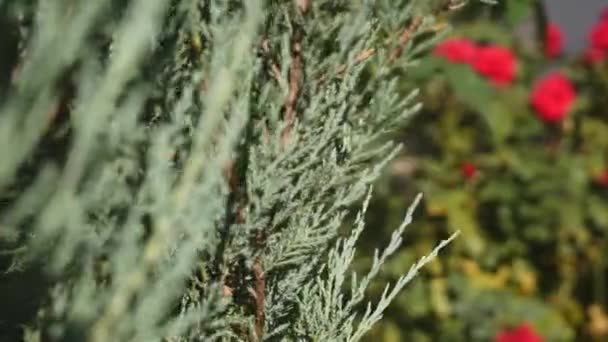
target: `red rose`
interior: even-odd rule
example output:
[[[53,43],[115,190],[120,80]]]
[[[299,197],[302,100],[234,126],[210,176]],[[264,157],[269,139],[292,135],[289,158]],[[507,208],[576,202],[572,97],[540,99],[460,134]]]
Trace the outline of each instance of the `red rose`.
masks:
[[[550,23],[547,28],[546,32],[545,41],[545,56],[548,58],[552,58],[556,57],[561,53],[562,47],[562,33],[559,27],[555,23]]]
[[[463,177],[468,180],[474,178],[477,174],[478,170],[476,165],[474,163],[470,162],[463,162],[461,165],[460,170]]]
[[[480,74],[489,78],[496,86],[503,86],[512,82],[515,78],[516,66],[516,59],[510,49],[498,46],[485,46],[478,48],[473,63],[473,68]]]
[[[576,97],[574,88],[570,81],[558,72],[553,72],[536,82],[532,91],[530,99],[531,104],[536,111],[540,119],[549,123],[556,122],[562,120],[567,114]]]
[[[586,63],[590,64],[594,64],[606,59],[607,55],[607,52],[603,50],[591,47],[587,48],[584,54],[584,59]]]
[[[602,20],[592,28],[590,35],[591,46],[594,48],[604,50],[608,49],[608,20]]]
[[[434,50],[434,55],[444,58],[451,62],[456,63],[470,63],[473,59],[477,48],[473,42],[466,39],[453,38],[455,39],[446,40],[436,46]]]
[[[606,170],[602,172],[595,177],[595,181],[600,185],[606,187],[608,187],[608,170]]]
[[[497,342],[543,342],[543,340],[534,330],[529,324],[523,324],[518,327],[514,329],[510,330],[505,330],[496,335],[495,340]]]

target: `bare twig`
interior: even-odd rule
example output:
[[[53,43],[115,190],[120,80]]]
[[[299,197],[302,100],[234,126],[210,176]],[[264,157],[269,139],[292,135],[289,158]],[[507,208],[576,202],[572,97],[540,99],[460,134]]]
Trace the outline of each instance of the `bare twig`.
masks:
[[[263,336],[265,323],[265,297],[266,283],[265,274],[262,268],[261,262],[257,259],[253,266],[254,282],[254,287],[251,292],[254,299],[255,305],[255,330],[256,336],[260,342]]]
[[[292,59],[289,72],[289,89],[287,98],[284,107],[284,116],[286,123],[282,136],[281,143],[284,148],[287,144],[297,116],[296,110],[296,106],[300,90],[300,82],[302,78],[303,70],[303,65],[301,51],[302,46],[301,43],[302,39],[300,34],[296,34],[292,47]]]
[[[448,0],[445,6],[446,9],[451,11],[460,9],[466,5],[467,1],[468,0]]]
[[[366,60],[375,54],[376,50],[373,48],[369,48],[360,52],[355,58],[355,64],[361,63],[362,62]],[[346,65],[342,65],[341,67],[340,65],[338,72],[341,73],[345,71],[346,69]]]
[[[396,61],[402,54],[404,49],[420,27],[423,21],[423,16],[415,16],[411,21],[409,25],[403,29],[400,35],[398,45],[393,51],[388,61],[392,62]]]
[[[238,180],[234,171],[234,161],[232,160],[228,160],[225,166],[224,165],[223,174],[225,179],[229,186],[231,192],[233,192],[237,190],[238,182]]]
[[[353,65],[359,64],[372,57],[376,53],[376,49],[372,48],[368,48],[358,53],[355,57]],[[348,64],[342,64],[337,67],[336,74],[338,75],[342,74],[348,70]],[[316,84],[321,85],[328,79],[328,74],[323,74],[318,79]]]
[[[306,14],[309,10],[311,6],[312,2],[312,0],[296,0],[296,4],[301,12],[302,14]]]
[[[268,58],[270,66],[270,72],[273,78],[280,84],[282,80],[281,79],[281,70],[277,62],[273,60],[270,50],[269,43],[267,39],[263,39],[261,46],[262,50],[267,58]]]

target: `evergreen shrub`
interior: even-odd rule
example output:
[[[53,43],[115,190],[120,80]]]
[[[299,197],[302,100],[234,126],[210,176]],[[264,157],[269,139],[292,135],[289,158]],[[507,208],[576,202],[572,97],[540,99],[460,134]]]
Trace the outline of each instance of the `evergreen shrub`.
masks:
[[[404,93],[400,84],[446,28],[435,19],[462,8],[461,0],[243,0],[0,0],[2,58],[0,68],[0,236],[2,255],[2,338],[6,340],[45,341],[358,341],[377,321],[400,290],[454,235],[427,250],[428,255],[401,268],[403,275],[386,287],[380,299],[367,305],[366,288],[402,243],[402,235],[420,198],[412,196],[402,212],[405,216],[384,246],[377,250],[372,267],[357,276],[350,271],[356,243],[362,231],[373,182],[402,146],[386,136],[420,108],[414,89]],[[348,214],[363,201],[363,207],[353,221]]]

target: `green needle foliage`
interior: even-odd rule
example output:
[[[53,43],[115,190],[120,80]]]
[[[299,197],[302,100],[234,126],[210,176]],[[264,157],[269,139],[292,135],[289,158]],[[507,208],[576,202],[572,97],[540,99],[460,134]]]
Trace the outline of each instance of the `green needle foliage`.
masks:
[[[118,0],[110,1],[64,0],[12,1],[0,1],[3,47],[0,127],[0,239],[8,278],[18,279],[37,264],[46,280],[33,285],[23,276],[19,292],[42,286],[44,295],[35,304],[35,317],[8,325],[25,326],[22,338],[28,341],[280,341],[357,341],[369,330],[399,291],[448,241],[414,264],[393,286],[387,286],[382,298],[359,313],[366,289],[383,264],[401,245],[402,233],[410,221],[418,197],[384,249],[377,252],[371,270],[360,278],[349,271],[374,181],[401,147],[386,138],[419,108],[414,93],[405,94],[397,85],[441,31],[434,17],[460,8],[461,1],[427,1],[244,0]],[[347,213],[368,194],[354,223],[349,223]]]

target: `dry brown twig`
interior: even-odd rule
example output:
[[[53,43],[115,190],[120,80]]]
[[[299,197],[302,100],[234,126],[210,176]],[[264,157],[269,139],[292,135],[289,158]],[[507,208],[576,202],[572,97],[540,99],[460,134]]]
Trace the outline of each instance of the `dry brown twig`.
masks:
[[[270,68],[270,73],[272,76],[279,84],[282,83],[281,74],[281,70],[277,62],[273,60],[270,50],[269,43],[267,39],[264,39],[261,44],[261,48],[265,55],[269,60]]]
[[[414,36],[422,24],[424,18],[421,16],[415,16],[411,21],[409,25],[403,29],[399,37],[399,41],[397,46],[390,55],[389,60],[391,63],[397,60],[401,55],[406,46]]]
[[[293,126],[297,117],[296,106],[300,91],[300,84],[303,74],[303,64],[301,52],[302,46],[301,44],[302,40],[301,34],[296,34],[292,47],[292,58],[289,73],[289,88],[287,97],[284,106],[284,120],[286,121],[286,125],[282,133],[281,140],[281,145],[284,149],[289,140]]]
[[[449,10],[451,11],[460,9],[466,5],[467,1],[468,0],[448,0],[445,7]]]
[[[376,52],[376,48],[368,48],[358,53],[355,57],[353,65],[359,64],[372,57]],[[340,75],[347,71],[349,65],[345,64],[340,64],[336,71],[336,75]],[[327,73],[320,76],[317,80],[317,85],[321,85],[327,81],[329,74]]]
[[[254,289],[248,289],[254,300],[255,306],[255,332],[257,339],[261,341],[263,336],[265,323],[265,295],[266,283],[265,274],[262,267],[261,263],[258,259],[254,264],[252,268],[254,275]]]
[[[309,10],[312,4],[312,0],[296,0],[296,4],[298,7],[298,8],[302,14],[306,14]]]

